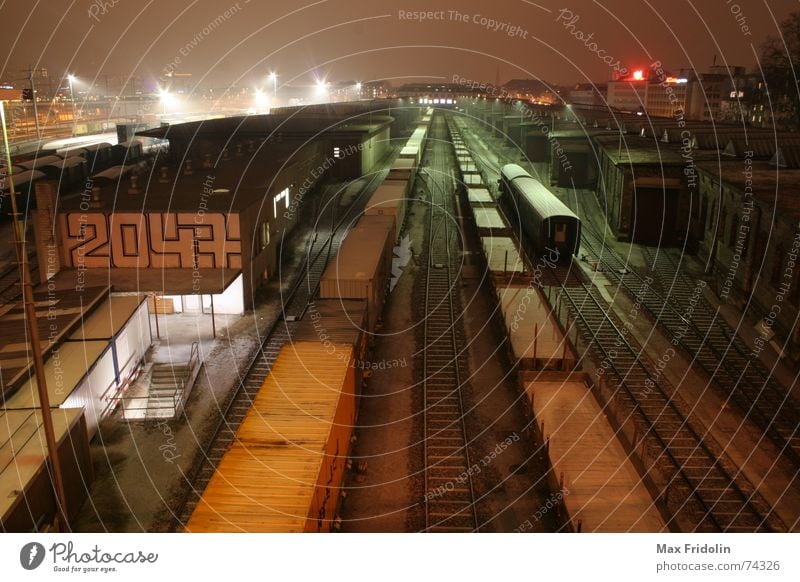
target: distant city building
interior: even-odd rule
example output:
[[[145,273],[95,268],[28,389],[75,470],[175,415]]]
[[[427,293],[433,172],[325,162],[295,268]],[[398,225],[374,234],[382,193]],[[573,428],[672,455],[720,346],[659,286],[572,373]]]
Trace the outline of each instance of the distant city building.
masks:
[[[544,103],[555,103],[559,101],[557,90],[554,86],[545,81],[530,79],[512,79],[503,86],[506,95],[513,98]]]
[[[658,69],[640,69],[632,71],[629,75],[609,81],[607,97],[608,106],[625,112],[644,113],[656,117],[673,117],[691,121],[721,121],[730,122],[743,121],[752,126],[761,127],[771,124],[771,120],[765,112],[763,83],[757,75],[747,74],[744,67],[729,67],[714,65],[707,72],[699,73],[692,70],[679,70],[673,73]]]
[[[592,83],[576,84],[568,93],[568,102],[572,104],[580,105],[601,106],[605,105],[608,95],[608,84],[601,84],[597,85]]]

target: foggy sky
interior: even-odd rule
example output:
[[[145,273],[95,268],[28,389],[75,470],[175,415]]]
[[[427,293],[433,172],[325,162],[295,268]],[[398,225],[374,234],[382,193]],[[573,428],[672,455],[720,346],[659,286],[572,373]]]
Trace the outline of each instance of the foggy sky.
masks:
[[[716,54],[718,64],[755,66],[759,46],[790,11],[800,9],[798,1],[728,0],[542,0],[535,2],[523,0],[436,2],[314,0],[176,0],[4,0],[0,5],[0,20],[5,31],[0,39],[0,79],[19,82],[21,69],[29,64],[49,67],[52,76],[68,70],[83,79],[101,79],[103,75],[159,76],[167,69],[193,74],[192,82],[204,87],[257,83],[270,69],[280,73],[280,83],[309,84],[314,75],[334,81],[389,79],[396,85],[415,79],[451,80],[454,75],[490,81],[529,77],[567,83],[608,80],[612,70],[599,56],[614,57],[630,69],[661,60],[668,69],[687,67],[705,71]],[[421,23],[399,19],[399,11],[445,11],[445,19]],[[579,17],[569,29],[556,20],[562,8]],[[497,20],[499,28],[494,32],[474,20],[476,16]],[[588,44],[572,35],[577,31],[594,35]],[[450,9],[466,15],[467,23],[452,17]]]

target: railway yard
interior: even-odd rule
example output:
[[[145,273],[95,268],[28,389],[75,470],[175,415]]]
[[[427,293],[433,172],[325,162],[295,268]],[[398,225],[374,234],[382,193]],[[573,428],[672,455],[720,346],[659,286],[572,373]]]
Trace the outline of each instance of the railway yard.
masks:
[[[104,414],[91,445],[95,479],[72,523],[76,531],[303,532],[582,532],[586,531],[783,532],[800,528],[800,445],[796,371],[768,353],[752,357],[752,336],[709,289],[699,261],[675,248],[619,241],[611,232],[603,205],[593,189],[550,184],[551,163],[532,160],[503,132],[463,108],[415,108],[404,126],[377,121],[348,127],[383,145],[368,171],[349,177],[326,177],[301,194],[298,218],[286,192],[300,181],[293,168],[267,222],[252,219],[254,269],[225,257],[225,267],[209,261],[208,274],[220,268],[223,284],[203,282],[198,311],[190,311],[189,291],[147,295],[155,352],[200,351],[201,368],[179,372],[192,378],[170,418],[153,423],[152,404],[162,397],[150,390],[145,422],[122,424],[117,411]],[[63,191],[80,184],[92,167],[92,181],[130,184],[129,195],[138,194],[136,177],[166,183],[167,166],[144,177],[147,155],[162,156],[163,143],[146,155],[138,141],[116,146],[99,145],[37,161],[20,161],[18,184],[33,201],[33,185],[55,167],[66,176]],[[3,303],[19,300],[18,278],[9,258],[0,278]],[[123,394],[151,373],[153,355],[144,358],[119,392],[121,411],[131,410]],[[248,140],[217,153],[221,160],[260,153]],[[182,453],[156,471],[150,458],[165,458],[165,436]],[[245,277],[243,297],[226,313],[235,276]],[[319,161],[320,153],[308,150],[300,173]],[[45,255],[28,251],[34,278]],[[192,180],[192,165],[185,163],[174,179]],[[272,228],[280,219],[298,223],[282,233]],[[91,208],[101,208],[101,188],[93,187]],[[198,271],[200,247],[195,233],[193,268]],[[227,221],[224,240],[239,242]],[[161,218],[167,244],[172,241],[167,218]],[[174,296],[183,313],[164,306]],[[221,196],[229,190],[211,180]]]

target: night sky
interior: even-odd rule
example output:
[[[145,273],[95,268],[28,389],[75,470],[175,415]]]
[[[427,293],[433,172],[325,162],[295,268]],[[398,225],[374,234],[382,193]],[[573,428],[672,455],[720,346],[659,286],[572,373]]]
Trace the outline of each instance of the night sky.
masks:
[[[169,69],[191,74],[197,86],[250,85],[274,68],[280,75],[280,83],[309,84],[315,75],[332,81],[389,79],[396,85],[416,79],[451,80],[454,75],[490,81],[529,77],[565,84],[608,80],[611,70],[601,57],[620,61],[628,69],[645,66],[658,58],[671,70],[687,66],[703,72],[716,56],[719,64],[755,66],[759,46],[789,12],[800,8],[796,0],[687,1],[681,0],[570,0],[563,2],[522,0],[438,2],[375,0],[368,2],[329,0],[297,2],[285,0],[206,0],[184,1],[85,0],[35,1],[7,0],[0,2],[2,80],[19,81],[21,69],[29,64],[49,67],[52,76],[67,70],[86,80],[107,75],[157,77]],[[401,18],[400,11],[437,11],[436,20],[421,22]],[[482,18],[496,20],[498,30],[490,30]],[[579,33],[594,36],[588,42],[575,37]]]

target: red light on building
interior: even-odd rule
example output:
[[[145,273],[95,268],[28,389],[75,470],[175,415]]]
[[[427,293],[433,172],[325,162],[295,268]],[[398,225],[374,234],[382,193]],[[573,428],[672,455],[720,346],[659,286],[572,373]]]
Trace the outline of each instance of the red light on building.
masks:
[[[633,80],[638,81],[644,80],[644,74],[643,70],[635,70],[633,73]]]

